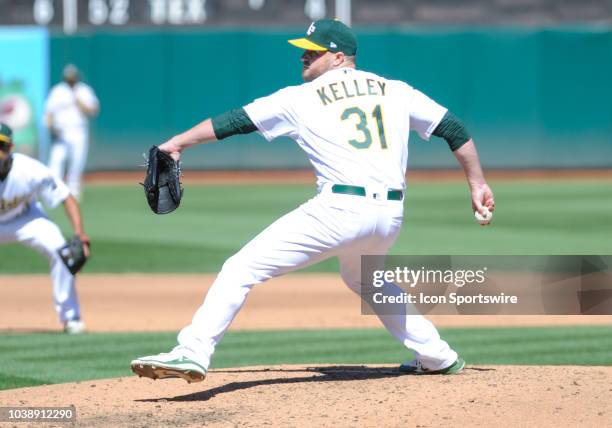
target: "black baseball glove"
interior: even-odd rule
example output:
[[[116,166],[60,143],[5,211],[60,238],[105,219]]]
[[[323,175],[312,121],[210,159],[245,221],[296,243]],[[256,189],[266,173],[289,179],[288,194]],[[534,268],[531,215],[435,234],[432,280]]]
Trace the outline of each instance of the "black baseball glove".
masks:
[[[157,214],[166,214],[172,212],[179,206],[183,191],[180,180],[180,165],[169,154],[159,150],[157,146],[153,146],[149,151],[147,162],[147,173],[143,184],[147,201],[153,212]]]
[[[66,244],[58,250],[59,255],[66,266],[73,275],[80,271],[87,260],[85,253],[84,245],[88,245],[81,240],[79,236],[74,235]]]

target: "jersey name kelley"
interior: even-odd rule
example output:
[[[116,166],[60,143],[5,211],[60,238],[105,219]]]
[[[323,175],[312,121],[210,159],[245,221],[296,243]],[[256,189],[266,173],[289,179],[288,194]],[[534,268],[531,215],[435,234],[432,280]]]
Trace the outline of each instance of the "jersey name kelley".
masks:
[[[324,106],[333,102],[349,98],[365,96],[385,96],[385,89],[386,83],[375,79],[367,79],[359,81],[356,78],[351,81],[346,81],[334,82],[317,89],[317,93]]]

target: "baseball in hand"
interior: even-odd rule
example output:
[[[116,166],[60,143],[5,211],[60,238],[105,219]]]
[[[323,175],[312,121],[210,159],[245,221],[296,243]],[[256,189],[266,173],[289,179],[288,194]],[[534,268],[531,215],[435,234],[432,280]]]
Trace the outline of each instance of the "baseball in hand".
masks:
[[[481,225],[488,225],[491,221],[493,214],[493,213],[489,211],[487,207],[484,207],[484,211],[485,211],[484,215],[481,214],[477,211],[475,211],[474,215],[476,219],[477,222]]]

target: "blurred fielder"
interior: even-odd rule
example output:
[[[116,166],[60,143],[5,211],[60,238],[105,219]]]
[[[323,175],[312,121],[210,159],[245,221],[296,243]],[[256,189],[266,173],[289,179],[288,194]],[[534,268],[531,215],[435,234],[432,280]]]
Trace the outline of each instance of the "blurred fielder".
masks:
[[[280,136],[290,136],[307,154],[316,172],[318,191],[317,196],[276,221],[226,261],[191,323],[178,334],[178,345],[170,352],[136,359],[131,364],[132,370],[139,375],[153,378],[180,377],[190,382],[204,379],[215,349],[254,285],[334,256],[339,258],[341,275],[347,286],[357,294],[373,286],[361,279],[361,255],[386,255],[401,230],[403,215],[409,131],[414,130],[427,140],[432,134],[446,139],[465,172],[470,186],[473,210],[481,212],[494,209],[493,195],[483,176],[475,146],[463,125],[448,110],[402,81],[394,81],[355,68],[356,38],[348,27],[336,20],[320,20],[311,24],[305,37],[288,42],[305,50],[302,56],[304,84],[287,88],[202,123],[158,146],[178,160],[182,151],[192,145],[222,139],[235,134],[259,131],[268,141]],[[466,364],[439,335],[432,323],[420,315],[391,315],[377,314],[388,331],[407,348],[414,350],[416,359],[400,366],[400,370],[407,373],[455,374],[461,371]]]
[[[74,265],[75,254],[72,254],[59,228],[47,216],[37,199],[41,200],[48,208],[54,208],[63,202],[66,214],[76,234],[83,243],[82,249],[84,258],[89,257],[89,239],[84,230],[78,202],[70,193],[65,184],[60,180],[44,165],[38,161],[22,154],[12,152],[13,144],[12,131],[7,125],[0,123],[0,244],[15,242],[23,244],[46,256],[50,264],[53,292],[54,305],[65,332],[73,334],[84,332],[84,324],[81,320],[80,308],[75,285],[75,275],[71,270],[81,268]],[[61,251],[67,251],[62,258]]]
[[[49,160],[49,167],[57,177],[63,179],[66,171],[66,181],[71,192],[79,200],[81,195],[81,181],[86,162],[89,142],[89,119],[96,116],[99,111],[99,102],[92,88],[79,80],[79,71],[74,65],[70,64],[63,69],[63,81],[53,86],[46,101],[45,114],[45,123],[53,138]]]

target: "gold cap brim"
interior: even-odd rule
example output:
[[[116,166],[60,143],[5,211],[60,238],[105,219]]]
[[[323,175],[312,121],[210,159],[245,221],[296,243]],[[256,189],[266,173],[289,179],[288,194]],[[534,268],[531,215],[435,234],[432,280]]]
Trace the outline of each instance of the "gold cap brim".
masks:
[[[288,43],[292,44],[292,45],[302,49],[316,51],[327,51],[328,49],[312,42],[309,40],[305,38],[299,38],[301,39],[296,39],[288,40]]]

